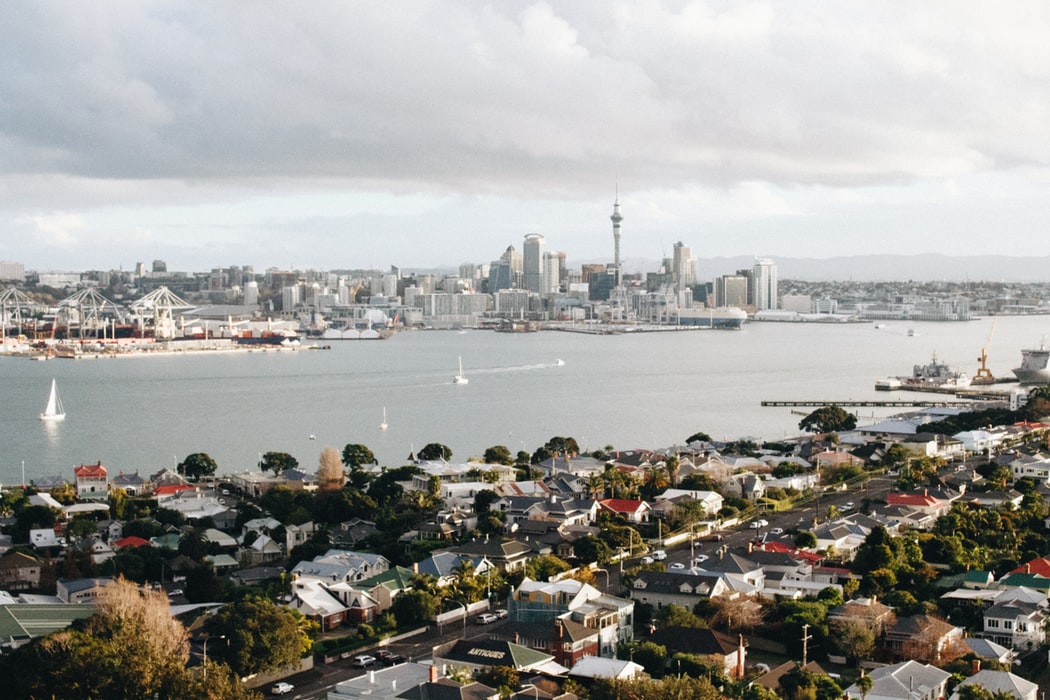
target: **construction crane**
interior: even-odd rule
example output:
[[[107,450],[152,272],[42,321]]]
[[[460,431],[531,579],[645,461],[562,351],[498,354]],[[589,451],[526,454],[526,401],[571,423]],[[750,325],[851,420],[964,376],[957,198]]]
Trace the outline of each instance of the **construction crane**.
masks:
[[[980,365],[972,382],[975,384],[991,384],[996,382],[995,378],[987,367],[986,363],[987,357],[987,351],[993,336],[995,328],[995,320],[993,320],[988,338],[984,346],[982,347],[979,359]]]

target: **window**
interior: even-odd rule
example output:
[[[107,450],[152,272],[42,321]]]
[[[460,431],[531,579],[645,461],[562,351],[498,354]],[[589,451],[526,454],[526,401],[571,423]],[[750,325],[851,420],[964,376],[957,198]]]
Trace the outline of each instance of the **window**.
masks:
[[[986,620],[987,627],[994,629],[999,628],[999,620],[995,619]]]

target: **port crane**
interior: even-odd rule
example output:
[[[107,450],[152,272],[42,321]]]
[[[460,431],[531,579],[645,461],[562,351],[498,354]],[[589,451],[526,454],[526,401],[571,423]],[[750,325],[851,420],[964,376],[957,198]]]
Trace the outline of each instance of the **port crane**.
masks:
[[[981,353],[978,359],[980,366],[977,371],[972,382],[976,384],[990,384],[995,382],[995,378],[987,367],[986,363],[987,359],[987,351],[993,336],[995,328],[995,320],[993,320],[989,334],[985,344],[981,349]]]

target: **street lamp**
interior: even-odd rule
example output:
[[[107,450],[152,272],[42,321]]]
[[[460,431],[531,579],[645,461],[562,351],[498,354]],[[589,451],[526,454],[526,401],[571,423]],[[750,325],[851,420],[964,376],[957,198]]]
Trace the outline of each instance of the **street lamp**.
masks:
[[[203,643],[203,676],[206,680],[207,674],[207,644],[210,639],[221,639],[226,640],[227,645],[229,645],[229,641],[225,635],[218,635],[214,636],[205,636]]]
[[[463,603],[454,599],[442,597],[441,600],[443,602],[447,600],[454,603],[463,609],[463,633],[462,638],[466,638],[466,624],[468,613],[467,606]]]
[[[534,699],[538,700],[539,697],[538,692],[538,687],[534,684],[530,683],[528,684],[522,684],[520,687],[521,691],[527,688],[532,688],[534,695]],[[1045,696],[1044,699],[1045,700]]]

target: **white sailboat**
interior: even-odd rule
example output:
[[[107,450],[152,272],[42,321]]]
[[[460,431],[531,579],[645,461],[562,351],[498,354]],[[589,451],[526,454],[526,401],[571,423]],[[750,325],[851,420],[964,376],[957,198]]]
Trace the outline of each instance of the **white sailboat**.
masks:
[[[379,426],[379,428],[382,432],[388,429],[388,426],[386,414],[386,408],[384,405],[383,410],[383,416],[382,421]]]
[[[453,381],[454,384],[466,384],[470,382],[465,376],[462,365],[462,360],[460,355],[459,360],[459,370],[458,374],[454,376]]]
[[[44,411],[40,415],[40,420],[51,421],[62,421],[65,417],[65,411],[58,393],[56,380],[53,378],[47,406]]]

